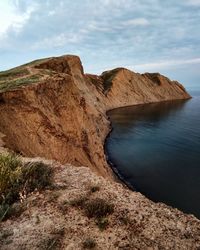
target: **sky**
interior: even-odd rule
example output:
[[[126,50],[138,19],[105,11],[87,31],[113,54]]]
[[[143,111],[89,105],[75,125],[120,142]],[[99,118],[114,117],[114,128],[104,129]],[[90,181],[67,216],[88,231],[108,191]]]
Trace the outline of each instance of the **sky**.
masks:
[[[125,67],[137,72],[159,72],[167,76],[172,79],[177,80],[184,84],[189,89],[200,89],[200,0],[80,0],[0,0],[0,71],[40,58],[70,54],[74,54],[80,56],[85,70],[85,72],[99,74],[103,71],[117,67]]]

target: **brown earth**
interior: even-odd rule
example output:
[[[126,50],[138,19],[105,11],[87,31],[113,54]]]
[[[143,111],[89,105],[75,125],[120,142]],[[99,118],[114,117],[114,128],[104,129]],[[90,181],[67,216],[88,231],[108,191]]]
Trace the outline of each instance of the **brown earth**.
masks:
[[[75,56],[63,56],[61,57],[38,60],[7,72],[0,73],[0,132],[5,133],[4,141],[7,147],[26,156],[33,157],[39,156],[56,160],[62,163],[70,163],[76,166],[84,165],[90,168],[100,175],[107,178],[112,179],[112,172],[108,166],[105,158],[103,146],[105,138],[109,131],[109,122],[106,115],[107,110],[123,106],[177,99],[186,99],[190,97],[182,85],[163,76],[157,73],[153,74],[138,74],[124,68],[119,68],[109,71],[103,72],[101,76],[85,74],[79,57]],[[4,84],[5,78],[8,85]]]

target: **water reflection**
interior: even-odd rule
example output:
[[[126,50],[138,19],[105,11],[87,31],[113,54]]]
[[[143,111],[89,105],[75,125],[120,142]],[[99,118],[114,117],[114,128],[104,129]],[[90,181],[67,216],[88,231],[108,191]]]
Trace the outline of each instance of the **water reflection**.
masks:
[[[122,108],[110,111],[108,114],[112,122],[113,130],[106,144],[106,150],[111,161],[116,165],[118,173],[123,177],[123,179],[133,187],[155,201],[161,201],[178,208],[186,212],[193,213],[200,218],[200,161],[199,157],[200,153],[200,112],[199,110],[200,100],[199,96],[189,101],[175,101],[151,104]]]
[[[107,113],[110,118],[111,118],[112,122],[112,123],[116,123],[116,125],[122,128],[124,127],[126,128],[130,126],[131,128],[135,122],[136,125],[140,120],[146,120],[158,123],[160,120],[167,119],[172,113],[174,114],[179,111],[185,106],[188,101],[189,100],[177,100],[175,101],[168,101],[159,103],[155,103],[140,105],[125,107],[120,108],[112,110]]]

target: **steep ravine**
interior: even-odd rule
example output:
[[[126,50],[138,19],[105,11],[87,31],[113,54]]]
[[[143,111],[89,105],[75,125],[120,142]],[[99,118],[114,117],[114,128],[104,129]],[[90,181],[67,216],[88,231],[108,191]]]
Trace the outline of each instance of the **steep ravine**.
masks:
[[[26,156],[33,157],[39,156],[56,160],[62,163],[70,163],[76,166],[87,166],[100,175],[107,178],[112,179],[113,175],[106,161],[103,147],[104,141],[109,131],[109,121],[107,120],[106,111],[114,108],[131,105],[177,99],[182,99],[191,98],[182,85],[159,74],[139,74],[123,68],[119,68],[109,71],[104,72],[100,76],[85,74],[80,59],[76,56],[62,56],[62,57],[39,60],[19,67],[22,72],[29,71],[27,79],[35,74],[40,77],[33,83],[27,83],[24,79],[24,84],[18,86],[0,90],[0,131],[5,135],[4,140],[7,147]],[[8,79],[9,81],[12,76],[16,83],[25,77],[20,76],[15,73],[13,77],[11,73]]]

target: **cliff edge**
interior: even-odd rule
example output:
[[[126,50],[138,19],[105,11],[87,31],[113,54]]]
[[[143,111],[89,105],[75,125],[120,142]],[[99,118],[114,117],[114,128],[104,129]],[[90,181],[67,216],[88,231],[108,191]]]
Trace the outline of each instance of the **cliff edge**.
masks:
[[[84,74],[83,67],[79,57],[68,55],[59,57],[38,60],[16,68],[6,71],[0,73],[0,130],[4,135],[4,142],[7,147],[25,156],[34,157],[39,156],[56,160],[62,163],[68,163],[78,166],[86,166],[90,168],[98,174],[109,179],[113,178],[112,172],[108,166],[105,158],[103,145],[105,138],[109,131],[109,122],[106,115],[106,110],[124,106],[179,99],[191,98],[182,85],[163,76],[157,73],[153,74],[148,73],[144,74],[138,74],[124,68],[119,68],[104,72],[100,76],[88,74]]]

